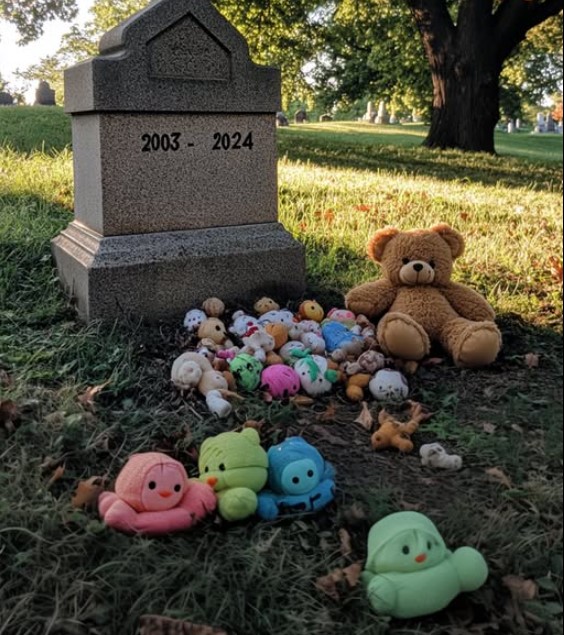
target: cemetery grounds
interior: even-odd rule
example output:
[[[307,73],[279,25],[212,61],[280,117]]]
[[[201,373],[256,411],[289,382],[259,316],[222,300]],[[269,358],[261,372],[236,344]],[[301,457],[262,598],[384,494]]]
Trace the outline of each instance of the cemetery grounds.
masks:
[[[208,520],[187,534],[157,539],[128,537],[105,528],[93,510],[75,509],[70,503],[79,481],[95,476],[114,478],[128,454],[158,449],[176,456],[195,476],[197,449],[205,437],[223,430],[225,425],[210,417],[203,403],[183,400],[169,385],[169,369],[187,339],[178,323],[149,326],[136,323],[103,328],[79,324],[56,279],[49,242],[72,219],[73,189],[69,121],[58,108],[0,110],[0,634],[124,635],[135,632],[141,615],[150,613],[223,628],[229,635],[532,634],[562,634],[562,138],[522,134],[498,136],[499,157],[428,151],[420,147],[425,131],[418,126],[379,128],[347,123],[295,126],[279,132],[280,221],[306,246],[309,292],[326,306],[342,305],[345,290],[378,274],[364,254],[368,237],[388,223],[406,229],[447,222],[466,235],[468,252],[455,266],[455,278],[484,294],[497,310],[505,348],[491,368],[468,371],[454,368],[439,352],[410,379],[411,395],[435,414],[416,434],[416,445],[437,440],[464,458],[465,468],[456,474],[423,470],[416,455],[371,451],[368,432],[356,422],[361,406],[347,403],[341,391],[309,405],[265,403],[256,395],[235,402],[234,427],[248,420],[263,421],[262,438],[268,446],[291,434],[303,435],[337,466],[337,502],[318,516],[267,523],[254,520],[229,526]],[[363,590],[342,580],[322,590],[317,579],[364,560],[368,528],[386,513],[415,509],[432,517],[450,546],[473,545],[482,551],[490,566],[490,579],[480,591],[459,598],[444,612],[418,620],[392,621],[372,614]],[[368,402],[374,417],[379,408]]]

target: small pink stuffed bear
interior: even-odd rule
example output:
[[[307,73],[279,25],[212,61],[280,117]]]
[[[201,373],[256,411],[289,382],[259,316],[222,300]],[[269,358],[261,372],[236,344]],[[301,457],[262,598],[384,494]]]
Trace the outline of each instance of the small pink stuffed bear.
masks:
[[[100,495],[98,502],[99,513],[107,525],[122,532],[152,535],[159,535],[187,529],[214,510],[217,502],[215,494],[209,485],[193,480],[189,480],[185,469],[181,463],[163,453],[149,452],[132,455],[119,474],[115,484],[115,493],[105,492]]]

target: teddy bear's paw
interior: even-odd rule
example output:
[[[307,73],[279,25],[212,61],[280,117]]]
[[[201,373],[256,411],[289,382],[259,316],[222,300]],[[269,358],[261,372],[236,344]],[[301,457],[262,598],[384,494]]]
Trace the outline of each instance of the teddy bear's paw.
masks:
[[[477,323],[471,325],[463,335],[458,354],[455,357],[455,362],[458,366],[465,367],[478,367],[488,365],[495,361],[501,347],[501,335],[494,323]]]
[[[408,316],[400,314],[390,313],[381,320],[378,327],[378,340],[385,353],[393,357],[404,359],[417,361],[422,359],[429,353],[430,347],[429,337],[422,327]]]
[[[255,513],[258,503],[256,494],[252,490],[245,488],[234,488],[225,492],[221,498],[219,504],[219,510],[222,517],[228,521],[235,521],[244,519]]]

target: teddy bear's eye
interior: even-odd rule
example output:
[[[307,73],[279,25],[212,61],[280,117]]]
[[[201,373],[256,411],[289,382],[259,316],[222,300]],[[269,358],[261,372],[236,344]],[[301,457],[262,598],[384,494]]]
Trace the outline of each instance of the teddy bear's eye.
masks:
[[[215,328],[216,331],[221,331],[221,328],[218,324]]]
[[[152,490],[154,490],[155,489],[157,485],[155,481],[150,481],[148,484],[148,488]]]
[[[406,257],[402,259],[403,264],[405,265],[409,264],[410,260],[410,259]]]
[[[404,546],[403,545],[402,552],[404,555],[408,555],[410,553],[410,549],[409,546]]]
[[[433,260],[432,259],[429,263],[430,267],[434,269],[435,269],[436,265],[435,261]]]
[[[180,490],[182,489],[180,484],[176,484],[174,487],[174,491],[178,493],[178,492],[182,491]]]
[[[224,463],[221,463],[219,466],[219,470],[223,472],[224,471],[226,470],[226,467]]]

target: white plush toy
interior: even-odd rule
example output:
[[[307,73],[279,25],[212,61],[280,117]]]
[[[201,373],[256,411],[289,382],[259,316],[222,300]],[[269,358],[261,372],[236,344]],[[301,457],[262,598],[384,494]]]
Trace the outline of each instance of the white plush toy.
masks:
[[[302,388],[309,396],[314,397],[328,393],[338,378],[338,372],[328,369],[328,359],[317,355],[309,355],[296,361],[294,368],[299,377]]]
[[[289,341],[281,347],[279,353],[281,357],[285,363],[292,363],[295,361],[296,357],[293,356],[293,352],[296,351],[305,352],[306,347],[302,342],[296,341]]]
[[[287,309],[282,309],[278,311],[270,311],[260,316],[259,320],[259,324],[263,326],[270,324],[283,324],[289,327],[291,327],[295,322],[294,316],[292,312]]]
[[[186,313],[184,320],[184,327],[190,332],[196,332],[203,323],[207,320],[207,316],[205,312],[199,309],[192,309]]]
[[[462,468],[462,458],[458,455],[449,455],[443,447],[439,443],[425,444],[420,449],[420,453],[422,465],[425,466],[456,471]]]
[[[229,328],[229,332],[236,335],[240,338],[242,338],[252,326],[258,326],[259,322],[257,318],[244,313],[243,311],[238,311],[232,315],[233,322]]]
[[[321,355],[325,353],[326,348],[326,344],[321,334],[321,326],[317,322],[310,320],[306,320],[295,324],[289,329],[289,336],[291,340],[302,342],[306,348],[312,352],[310,353]]]
[[[275,339],[263,329],[257,326],[252,326],[242,338],[244,345],[240,352],[251,355],[263,364],[265,365],[267,353],[274,351],[275,347]]]
[[[188,352],[181,355],[174,361],[171,371],[171,382],[180,390],[187,390],[196,389],[205,397],[208,409],[222,419],[228,417],[232,410],[230,403],[224,399],[223,391],[228,390],[228,383],[223,374],[214,370],[207,358],[199,353]]]
[[[369,388],[370,392],[375,399],[381,401],[401,401],[407,398],[409,391],[408,383],[403,374],[398,371],[383,369],[377,372],[371,380],[369,384]]]

